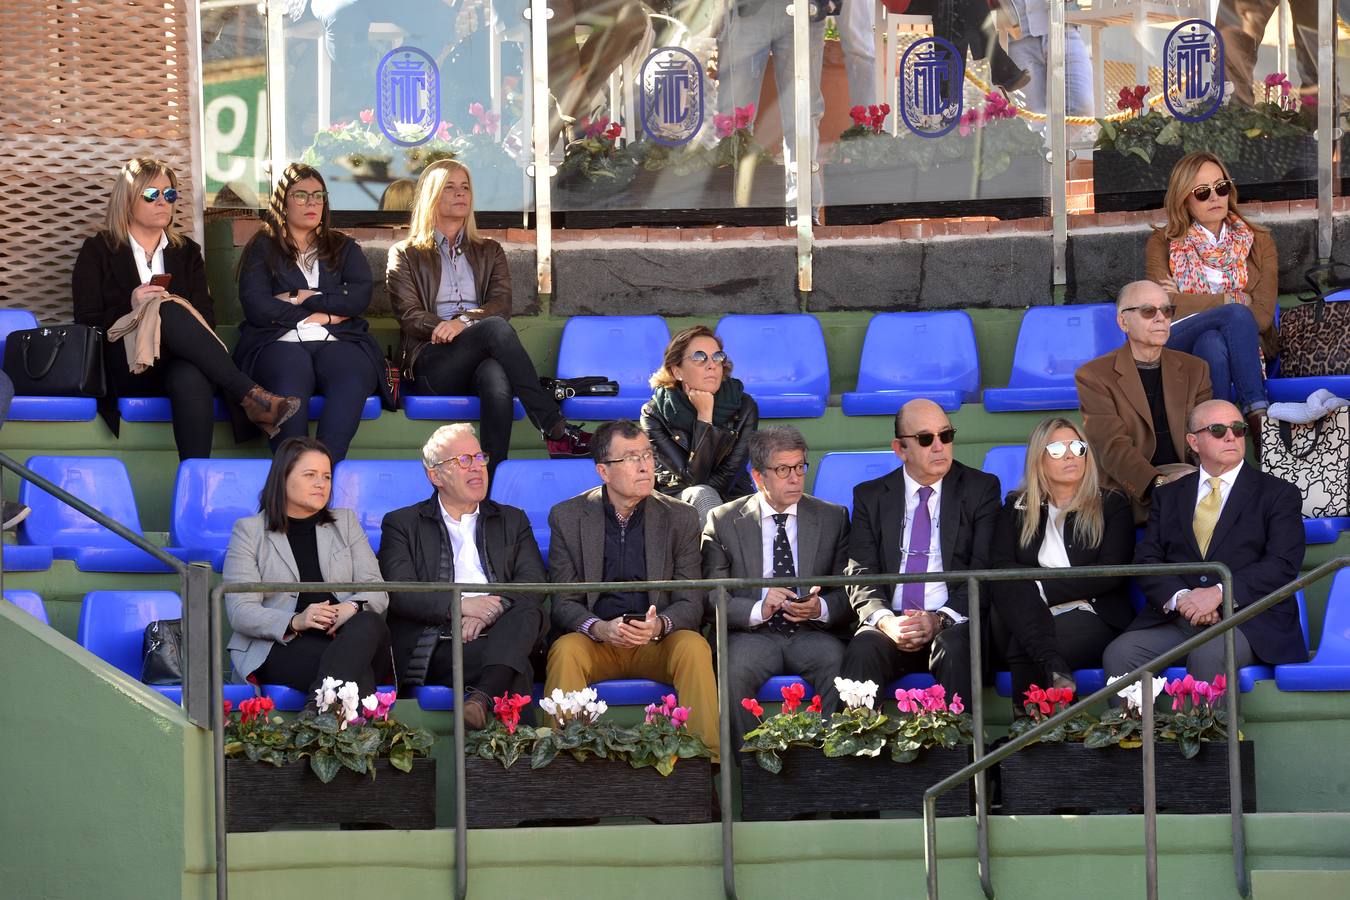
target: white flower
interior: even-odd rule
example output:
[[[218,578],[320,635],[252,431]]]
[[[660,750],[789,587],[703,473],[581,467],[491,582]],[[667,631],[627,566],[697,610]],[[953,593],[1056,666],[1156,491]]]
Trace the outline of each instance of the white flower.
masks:
[[[371,718],[378,711],[379,705],[379,700],[374,693],[362,699],[361,704],[362,708],[365,713],[367,718]]]
[[[861,682],[839,677],[835,677],[835,686],[841,698],[849,709],[864,707],[869,709],[873,708],[878,687],[877,683],[870,681]]]
[[[338,679],[326,676],[321,686],[315,693],[316,704],[318,712],[322,713],[327,711],[337,700],[337,690],[342,684]]]
[[[1142,695],[1144,682],[1138,681],[1116,692],[1117,696],[1123,700],[1128,710],[1142,710]],[[1166,677],[1153,677],[1152,682],[1152,701],[1156,701],[1157,697],[1162,693],[1166,686]],[[1123,679],[1124,675],[1110,677],[1107,682],[1108,686]]]
[[[551,698],[544,698],[538,701],[538,706],[547,714],[552,717],[556,717],[558,709],[557,705]]]
[[[337,698],[342,703],[342,713],[340,718],[344,724],[359,715],[359,688],[357,683],[348,681],[336,690]]]

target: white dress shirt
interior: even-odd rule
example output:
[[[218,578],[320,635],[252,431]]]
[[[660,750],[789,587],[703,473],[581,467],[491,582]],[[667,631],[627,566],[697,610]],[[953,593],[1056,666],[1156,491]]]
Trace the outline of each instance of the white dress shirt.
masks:
[[[1217,476],[1220,480],[1219,488],[1220,494],[1220,502],[1219,517],[1221,517],[1223,508],[1226,503],[1237,478],[1242,468],[1241,463],[1224,474]],[[1216,476],[1201,467],[1199,471],[1198,487],[1193,510],[1198,508],[1200,504],[1210,493],[1209,479]],[[1164,608],[1167,612],[1175,610],[1177,602],[1181,596],[1189,592],[1188,588],[1175,593]],[[1215,585],[1222,590],[1222,584]]]
[[[302,321],[293,329],[282,335],[278,340],[289,342],[328,341],[336,339],[322,323],[307,323]],[[319,282],[319,263],[317,253],[301,254],[296,262],[306,279],[307,287],[311,290],[317,290]]]
[[[772,508],[763,494],[759,492],[756,496],[760,515],[762,546],[762,578],[774,578],[774,562],[773,547],[777,532],[777,524],[773,518],[779,512]],[[793,504],[783,511],[788,517],[784,525],[792,555],[794,572],[801,575],[798,541],[798,504]],[[763,611],[763,604],[769,588],[762,588],[760,599],[751,610],[749,621],[750,627],[757,627],[766,621]],[[820,604],[820,614],[811,621],[828,623],[829,616],[827,604],[822,600]],[[798,587],[810,587],[803,583]]]
[[[1047,503],[1047,518],[1045,531],[1038,553],[1038,564],[1044,568],[1068,568],[1072,566],[1068,555],[1064,531],[1067,515],[1066,511],[1057,507],[1052,503]],[[1086,600],[1073,600],[1050,607],[1053,616],[1078,609],[1095,614],[1095,610],[1091,603]],[[1042,601],[1049,604],[1042,581],[1035,582]]]
[[[488,578],[482,564],[476,541],[476,530],[479,513],[477,508],[471,513],[465,514],[459,521],[453,518],[438,499],[438,505],[450,539],[455,581],[462,584],[489,584]],[[465,592],[460,596],[464,598],[486,596],[489,592]]]
[[[164,261],[164,248],[167,242],[167,237],[166,233],[161,233],[158,241],[153,251],[148,254],[142,246],[134,239],[129,240],[141,285],[147,284],[153,275],[165,274]]]
[[[933,493],[927,498],[931,525],[926,572],[944,572],[941,548],[940,513],[943,479],[931,485]],[[899,567],[897,574],[904,574],[908,559],[908,548],[912,527],[919,504],[919,491],[924,486],[912,479],[906,470],[902,469],[905,492],[905,507],[903,528],[900,540]],[[966,618],[947,606],[948,588],[944,581],[926,582],[923,601],[925,610],[931,612],[943,612],[955,623],[965,622]],[[873,625],[884,616],[900,612],[902,605],[902,585],[894,585],[891,603],[893,612],[879,609],[867,618],[865,624]]]

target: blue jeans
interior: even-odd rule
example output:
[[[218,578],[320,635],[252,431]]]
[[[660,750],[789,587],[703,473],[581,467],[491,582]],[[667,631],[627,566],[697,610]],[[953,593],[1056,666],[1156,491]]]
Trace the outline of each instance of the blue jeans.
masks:
[[[1225,304],[1185,318],[1172,326],[1167,348],[1192,354],[1208,362],[1215,399],[1228,399],[1236,395],[1237,404],[1244,414],[1266,408],[1268,404],[1260,355],[1259,331],[1250,309],[1240,304]]]

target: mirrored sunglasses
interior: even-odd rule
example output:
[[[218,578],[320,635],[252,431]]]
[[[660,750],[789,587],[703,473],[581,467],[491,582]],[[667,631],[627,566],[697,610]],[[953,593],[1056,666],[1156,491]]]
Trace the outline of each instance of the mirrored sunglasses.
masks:
[[[162,196],[167,203],[172,204],[178,199],[179,193],[176,189],[172,188],[163,189],[153,188],[146,188],[141,192],[141,196],[144,201],[148,203],[154,203]]]
[[[713,353],[711,357],[704,351],[700,350],[694,352],[686,357],[686,361],[691,361],[699,365],[706,364],[710,358],[713,362],[720,364],[725,364],[728,360],[728,355],[724,352],[719,350]]]
[[[1065,456],[1066,452],[1070,453],[1075,457],[1084,457],[1087,451],[1087,446],[1085,442],[1080,440],[1073,440],[1069,441],[1056,441],[1048,443],[1045,448],[1048,455],[1053,459],[1059,460]]]

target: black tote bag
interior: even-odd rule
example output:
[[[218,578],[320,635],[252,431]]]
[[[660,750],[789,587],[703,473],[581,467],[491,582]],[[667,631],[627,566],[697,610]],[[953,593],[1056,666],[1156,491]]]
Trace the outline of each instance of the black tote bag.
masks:
[[[6,342],[2,368],[14,383],[16,395],[104,397],[106,391],[106,380],[102,357],[102,337],[98,329],[88,326],[71,324],[22,330],[11,333]]]

